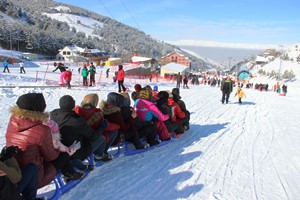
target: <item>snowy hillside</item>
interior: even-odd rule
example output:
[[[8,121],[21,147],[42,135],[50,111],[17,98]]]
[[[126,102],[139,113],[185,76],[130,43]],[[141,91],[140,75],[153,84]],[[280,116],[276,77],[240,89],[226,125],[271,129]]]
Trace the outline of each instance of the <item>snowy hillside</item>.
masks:
[[[46,15],[51,18],[59,21],[68,23],[71,28],[75,28],[76,30],[76,32],[82,32],[86,34],[86,37],[90,36],[93,37],[97,37],[100,39],[102,38],[98,35],[93,33],[98,30],[98,29],[103,27],[103,23],[88,17],[70,14],[64,13],[43,13]]]

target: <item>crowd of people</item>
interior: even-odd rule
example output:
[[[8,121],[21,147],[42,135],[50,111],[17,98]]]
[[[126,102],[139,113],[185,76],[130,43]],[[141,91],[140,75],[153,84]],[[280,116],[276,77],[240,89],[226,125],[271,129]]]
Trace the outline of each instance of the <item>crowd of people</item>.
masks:
[[[55,177],[57,173],[61,173],[65,183],[82,178],[84,172],[93,170],[94,166],[82,162],[92,154],[95,162],[106,162],[114,159],[109,153],[109,148],[124,140],[132,143],[136,149],[144,149],[158,144],[162,141],[170,140],[173,136],[180,137],[189,127],[190,113],[187,109],[184,102],[180,97],[179,88],[175,88],[171,91],[158,91],[157,85],[152,89],[149,85],[144,87],[137,84],[131,96],[127,93],[110,92],[105,100],[99,101],[99,96],[95,93],[86,94],[78,106],[75,100],[71,95],[63,95],[59,100],[59,107],[49,112],[45,112],[46,102],[42,93],[29,93],[21,95],[16,101],[16,105],[11,108],[11,114],[6,133],[6,145],[2,150],[0,154],[0,197],[6,199],[22,199],[29,200],[36,199],[36,194],[38,189],[50,183]],[[134,101],[132,106],[131,99]]]

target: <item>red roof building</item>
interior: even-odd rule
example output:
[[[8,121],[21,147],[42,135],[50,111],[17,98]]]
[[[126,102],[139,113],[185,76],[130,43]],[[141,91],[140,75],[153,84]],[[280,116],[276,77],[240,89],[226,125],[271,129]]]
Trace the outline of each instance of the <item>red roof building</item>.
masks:
[[[173,53],[169,54],[161,58],[161,64],[162,66],[172,62],[175,63],[180,64],[185,66],[190,67],[190,64],[191,62],[189,58],[177,53]]]

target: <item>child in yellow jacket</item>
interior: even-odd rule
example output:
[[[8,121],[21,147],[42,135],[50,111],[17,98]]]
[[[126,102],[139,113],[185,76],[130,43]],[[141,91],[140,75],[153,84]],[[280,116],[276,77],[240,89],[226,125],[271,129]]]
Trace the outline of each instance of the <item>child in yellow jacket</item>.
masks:
[[[241,98],[242,100],[242,98],[247,96],[245,94],[239,85],[238,88],[235,94],[235,96],[239,96],[238,97],[239,104],[242,104]]]

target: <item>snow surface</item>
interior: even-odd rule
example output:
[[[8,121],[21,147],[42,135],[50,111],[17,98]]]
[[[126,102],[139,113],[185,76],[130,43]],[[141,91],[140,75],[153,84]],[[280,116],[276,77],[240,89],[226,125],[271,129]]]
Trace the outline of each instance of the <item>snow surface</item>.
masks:
[[[76,199],[129,200],[143,199],[148,200],[172,200],[176,199],[203,200],[296,200],[300,198],[300,163],[299,154],[300,150],[299,141],[300,127],[299,118],[300,81],[288,82],[288,96],[280,96],[272,91],[262,92],[251,89],[244,89],[247,96],[244,100],[243,105],[239,105],[232,94],[228,105],[222,105],[220,101],[221,93],[219,88],[205,85],[193,86],[186,90],[180,89],[181,95],[191,113],[190,130],[177,140],[169,144],[144,153],[131,156],[122,156],[94,170],[73,189],[61,197],[62,200]],[[96,92],[101,99],[106,99],[108,92],[117,91],[117,84],[113,83],[111,76],[107,79],[99,76],[105,73],[105,68],[97,69],[97,86],[88,88],[74,87],[70,90],[63,88],[20,88],[25,85],[41,85],[58,84],[59,73],[51,71],[55,68],[50,63],[39,62],[40,67],[25,66],[26,74],[19,74],[19,67],[10,68],[11,73],[0,73],[0,108],[1,112],[0,121],[0,145],[5,146],[5,135],[10,113],[9,109],[13,106],[20,95],[30,92],[40,92],[44,94],[47,104],[47,112],[59,107],[58,102],[60,97],[66,94],[71,94],[79,105],[85,94]],[[141,81],[127,78],[124,83],[132,90],[134,85],[138,82],[142,84],[158,85],[159,90],[170,90],[177,84],[168,82],[158,83],[148,83],[148,78]],[[82,82],[75,66],[71,66],[74,74],[72,84],[77,85]],[[263,78],[259,80],[271,85],[276,81]],[[21,87],[11,88],[7,86],[18,85]],[[49,63],[48,74],[44,74]],[[43,188],[39,192],[47,190]],[[4,70],[1,65],[0,70]]]

